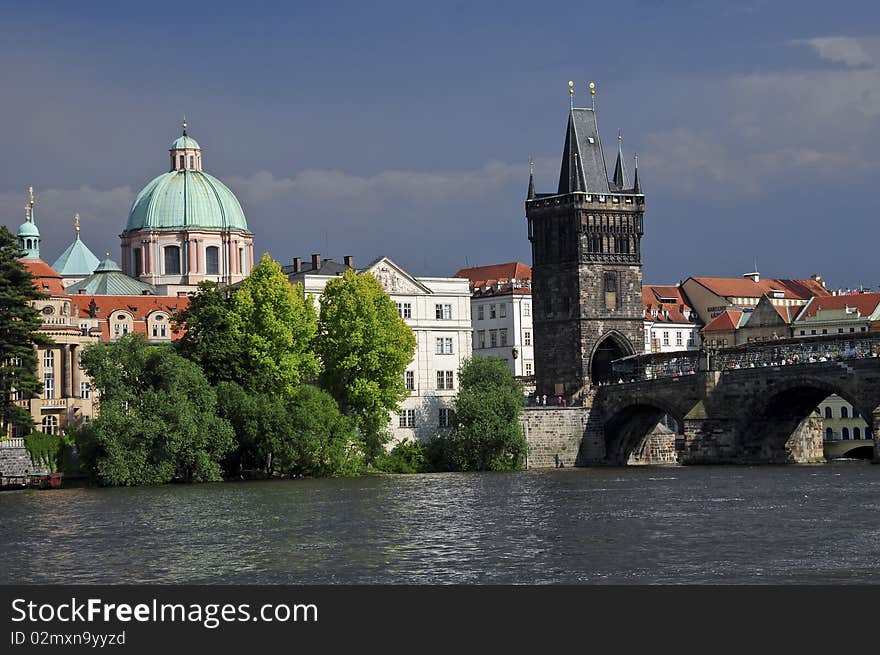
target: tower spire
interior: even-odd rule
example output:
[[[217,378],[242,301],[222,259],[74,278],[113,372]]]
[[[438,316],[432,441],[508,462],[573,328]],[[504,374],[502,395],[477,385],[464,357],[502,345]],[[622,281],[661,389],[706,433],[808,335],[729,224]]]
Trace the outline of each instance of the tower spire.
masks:
[[[622,133],[619,128],[617,137],[618,143],[618,152],[613,175],[612,182],[618,191],[621,191],[625,189],[627,184],[626,179],[626,174],[622,152]]]
[[[634,152],[634,164],[635,162],[634,178],[633,193],[637,194],[641,194],[640,184],[638,170],[638,154]]]
[[[529,161],[529,167],[530,171],[529,178],[528,192],[527,199],[534,199],[536,196],[534,178],[534,161],[530,156]]]
[[[182,134],[183,136],[187,136],[187,121],[185,116],[184,114],[182,125]]]

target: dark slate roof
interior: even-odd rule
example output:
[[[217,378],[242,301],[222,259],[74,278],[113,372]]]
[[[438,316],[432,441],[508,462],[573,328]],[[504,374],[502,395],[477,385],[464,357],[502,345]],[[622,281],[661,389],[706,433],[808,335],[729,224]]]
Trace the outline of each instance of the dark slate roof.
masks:
[[[602,147],[600,141],[595,111],[590,108],[572,108],[570,112],[560,175],[558,194],[563,194],[581,191],[589,193],[608,194],[610,190]]]
[[[301,282],[305,275],[320,275],[331,276],[342,275],[345,271],[350,269],[344,263],[336,262],[332,258],[328,258],[321,261],[321,266],[314,270],[311,260],[303,261],[299,272],[294,272],[294,265],[286,265],[282,266],[282,272],[287,275],[290,283]]]
[[[613,185],[617,191],[629,190],[627,179],[626,169],[624,163],[624,159],[622,153],[622,147],[619,137],[618,140],[618,151],[612,181]]]

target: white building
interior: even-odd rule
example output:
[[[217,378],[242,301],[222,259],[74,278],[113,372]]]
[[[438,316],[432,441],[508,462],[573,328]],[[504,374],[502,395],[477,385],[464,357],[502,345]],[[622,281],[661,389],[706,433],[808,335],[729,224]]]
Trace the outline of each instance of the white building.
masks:
[[[504,358],[509,364],[515,377],[530,378],[534,376],[534,360],[531,281],[531,267],[521,262],[513,262],[503,264],[480,266],[461,269],[454,275],[468,280],[471,293],[470,307],[473,330],[473,351],[482,356],[494,356]]]
[[[645,317],[644,328],[645,340],[644,349],[646,353],[659,353],[686,350],[697,350],[700,346],[700,322],[697,314],[689,304],[680,286],[674,285],[643,285],[642,290]]]
[[[414,331],[417,343],[414,358],[403,375],[410,395],[403,402],[398,413],[393,416],[389,428],[393,436],[392,443],[415,439],[425,441],[451,427],[453,400],[459,388],[458,373],[462,362],[471,356],[470,288],[467,279],[426,277],[414,277],[387,257],[383,257],[357,272],[373,274],[397,305],[399,314]],[[293,268],[283,267],[292,283],[303,282],[305,293],[318,299],[328,281],[353,266],[353,259],[345,257],[345,266],[313,254],[311,267],[297,258]]]

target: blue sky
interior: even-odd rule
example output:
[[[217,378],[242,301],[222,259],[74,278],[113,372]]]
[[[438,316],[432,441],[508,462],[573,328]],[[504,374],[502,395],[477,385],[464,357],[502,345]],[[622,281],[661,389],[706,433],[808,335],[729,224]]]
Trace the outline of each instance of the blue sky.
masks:
[[[555,191],[568,105],[566,82],[574,79],[583,105],[587,80],[597,81],[600,125],[608,148],[621,127],[627,155],[637,150],[648,207],[643,250],[646,282],[672,283],[691,275],[740,275],[757,264],[764,276],[803,277],[819,272],[833,287],[880,286],[873,255],[878,221],[874,193],[880,162],[880,9],[875,3],[739,2],[460,2],[428,3],[18,2],[0,1],[0,217],[14,230],[23,218],[24,189],[35,186],[44,259],[51,263],[72,237],[72,215],[81,213],[84,240],[100,257],[106,249],[118,257],[118,237],[135,193],[164,168],[183,113],[204,150],[204,168],[231,186],[242,202],[259,251],[285,261],[316,252],[339,259],[351,253],[360,264],[386,254],[417,274],[446,275],[463,266],[530,259],[523,209],[530,155],[535,159],[539,192]]]

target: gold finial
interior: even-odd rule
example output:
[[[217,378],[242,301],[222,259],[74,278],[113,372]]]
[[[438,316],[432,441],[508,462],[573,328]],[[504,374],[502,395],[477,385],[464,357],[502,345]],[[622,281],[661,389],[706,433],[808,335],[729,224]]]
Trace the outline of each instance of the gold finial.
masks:
[[[31,209],[30,205],[26,203],[24,207],[25,211],[25,221],[30,223],[31,219],[31,215],[30,211]]]
[[[532,157],[530,155],[529,160],[530,175],[531,174],[533,174],[534,170],[534,161]]]
[[[573,108],[574,85],[574,84],[573,80],[572,82],[570,79],[568,82],[570,101],[570,107]]]
[[[28,198],[29,206],[33,207],[35,203],[35,198],[32,186],[28,186]]]
[[[622,142],[622,131],[619,127],[618,132],[618,137],[617,135],[618,142]]]
[[[108,259],[110,256],[110,251],[105,251],[105,255]]]
[[[588,86],[590,91],[591,96],[595,96],[596,92],[596,86],[595,82],[590,81]]]
[[[75,222],[75,232],[79,233],[80,229],[80,215],[77,213],[75,213],[75,218],[74,216]]]
[[[187,134],[186,132],[187,128],[187,121],[185,115],[184,115],[182,124],[183,134],[185,137]]]

